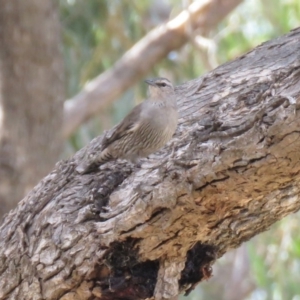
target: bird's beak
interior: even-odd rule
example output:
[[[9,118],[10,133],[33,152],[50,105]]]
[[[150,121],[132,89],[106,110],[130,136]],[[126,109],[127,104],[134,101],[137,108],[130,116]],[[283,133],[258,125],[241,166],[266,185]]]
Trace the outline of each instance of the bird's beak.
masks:
[[[150,79],[146,79],[145,82],[149,85],[155,86],[155,85],[154,81]]]

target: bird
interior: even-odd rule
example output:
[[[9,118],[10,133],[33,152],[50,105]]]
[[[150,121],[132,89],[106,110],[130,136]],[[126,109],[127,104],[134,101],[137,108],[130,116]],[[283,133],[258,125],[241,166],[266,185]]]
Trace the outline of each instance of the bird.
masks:
[[[145,80],[148,85],[148,98],[138,105],[134,107],[130,113],[118,124],[115,127],[111,136],[103,138],[101,150],[97,153],[77,166],[76,171],[82,174],[88,173],[96,169],[102,164],[112,160],[125,159],[133,163],[137,163],[140,158],[147,157],[161,148],[171,139],[176,130],[178,122],[178,114],[175,91],[173,85],[168,79],[159,77]]]

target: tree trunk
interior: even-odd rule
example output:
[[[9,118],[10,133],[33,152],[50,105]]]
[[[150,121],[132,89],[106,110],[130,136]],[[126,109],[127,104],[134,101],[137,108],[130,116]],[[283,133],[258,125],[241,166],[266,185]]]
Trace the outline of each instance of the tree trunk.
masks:
[[[69,160],[58,163],[54,171],[44,178],[6,219],[0,230],[0,299],[144,299],[152,297],[156,299],[172,299],[181,291],[189,292],[198,282],[211,276],[211,264],[231,248],[236,247],[268,228],[276,221],[299,209],[300,143],[299,133],[300,123],[298,112],[300,101],[300,28],[284,36],[264,44],[234,61],[221,66],[205,76],[182,85],[176,88],[181,117],[173,143],[143,161],[141,167],[133,166],[126,162],[118,161],[105,164],[95,173],[84,175],[76,174],[75,169],[84,156],[93,154],[100,146],[102,137],[98,137]],[[173,159],[167,159],[171,149],[175,149]]]
[[[53,168],[55,163],[59,158],[62,147],[61,131],[62,121],[63,100],[65,96],[63,79],[64,67],[61,53],[60,28],[57,9],[53,0],[29,0],[25,1],[13,0],[0,0],[0,107],[1,113],[0,124],[0,218],[6,212],[16,206],[17,202],[44,176]]]

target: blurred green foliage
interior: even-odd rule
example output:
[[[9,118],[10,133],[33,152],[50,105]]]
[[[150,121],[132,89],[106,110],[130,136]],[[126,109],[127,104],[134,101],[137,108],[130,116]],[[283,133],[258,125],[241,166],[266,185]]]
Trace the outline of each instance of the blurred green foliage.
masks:
[[[67,84],[68,98],[78,93],[86,82],[108,69],[132,46],[153,28],[179,13],[191,1],[167,0],[66,0],[59,0],[63,31],[64,55],[67,74]],[[179,50],[171,52],[164,60],[154,66],[149,77],[158,75],[168,77],[178,84],[197,77],[213,68],[246,52],[263,42],[283,34],[300,25],[300,0],[245,0],[241,5],[205,37],[196,37],[194,42],[187,44]],[[298,232],[300,214],[295,214],[274,225],[271,230],[256,237],[246,245],[249,262],[249,271],[247,276],[241,278],[238,287],[241,288],[246,281],[251,283],[243,299],[254,300],[300,300],[300,238]],[[92,138],[122,119],[131,108],[145,96],[145,86],[142,82],[128,91],[109,108],[83,126],[78,131],[66,144],[66,154],[70,154],[83,146]],[[231,289],[228,276],[220,276],[218,271],[216,278],[198,286],[196,290],[186,299],[230,299],[226,295],[226,289]],[[225,255],[217,264],[215,268],[235,272],[235,268],[229,256]],[[236,256],[232,251],[231,256]]]

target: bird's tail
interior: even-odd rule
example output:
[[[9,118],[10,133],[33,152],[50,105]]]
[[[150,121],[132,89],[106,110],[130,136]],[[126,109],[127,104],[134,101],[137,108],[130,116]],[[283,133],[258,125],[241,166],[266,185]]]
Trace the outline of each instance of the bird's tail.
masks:
[[[84,158],[82,162],[76,167],[76,171],[81,174],[85,174],[90,173],[97,170],[99,167],[101,165],[109,161],[115,160],[114,159],[114,158],[108,149],[109,148],[106,148],[99,154],[88,158]]]

